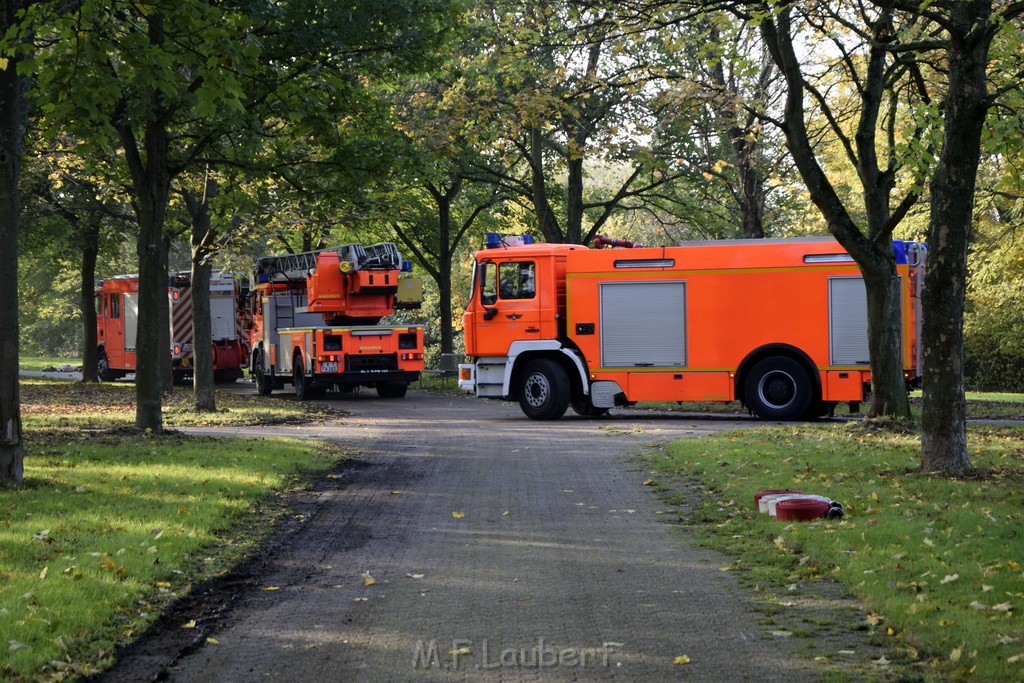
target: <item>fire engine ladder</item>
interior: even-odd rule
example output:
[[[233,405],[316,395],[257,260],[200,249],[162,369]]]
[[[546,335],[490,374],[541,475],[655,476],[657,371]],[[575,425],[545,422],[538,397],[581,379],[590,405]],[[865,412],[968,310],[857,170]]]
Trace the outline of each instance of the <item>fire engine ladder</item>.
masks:
[[[337,247],[294,254],[288,254],[264,257],[257,260],[255,270],[257,275],[264,274],[272,279],[280,274],[289,280],[298,280],[306,277],[315,270],[318,254],[325,252],[337,252],[341,259],[352,264],[354,270],[370,270],[401,269],[401,260],[397,247],[394,243],[381,243],[364,247],[362,244],[352,243]]]

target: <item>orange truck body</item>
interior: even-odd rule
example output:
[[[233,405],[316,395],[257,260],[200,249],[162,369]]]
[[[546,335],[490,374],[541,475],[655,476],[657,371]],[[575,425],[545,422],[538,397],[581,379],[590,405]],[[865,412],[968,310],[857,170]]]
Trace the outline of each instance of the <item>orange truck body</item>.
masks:
[[[117,276],[101,280],[95,292],[97,304],[98,374],[103,381],[111,381],[135,372],[139,281],[138,274]],[[210,304],[212,349],[215,379],[219,381],[233,381],[242,377],[245,364],[245,352],[237,312],[238,291],[234,277],[215,273],[210,281]],[[171,275],[168,284],[168,297],[172,369],[176,382],[192,375],[194,366],[191,274],[185,271]]]
[[[473,362],[460,365],[460,387],[481,397],[519,401],[526,415],[535,419],[559,418],[569,406],[582,415],[599,415],[614,406],[646,401],[741,401],[755,414],[766,419],[804,419],[829,413],[839,401],[864,401],[870,384],[864,278],[851,258],[832,237],[698,242],[673,247],[597,249],[561,244],[503,244],[477,252],[471,297],[464,318],[466,352]],[[902,358],[908,386],[921,377],[919,337],[925,246],[910,242],[894,242],[901,285]]]
[[[397,309],[419,307],[417,296],[405,297],[406,290],[420,286],[406,276],[407,268],[392,243],[366,246],[355,244],[300,254],[265,257],[257,261],[253,284],[246,306],[246,317],[249,322],[250,370],[260,394],[266,395],[290,382],[299,399],[316,398],[332,387],[346,392],[360,386],[374,387],[381,398],[398,398],[404,396],[410,383],[418,379],[424,367],[424,339],[422,325],[380,325],[380,319]]]

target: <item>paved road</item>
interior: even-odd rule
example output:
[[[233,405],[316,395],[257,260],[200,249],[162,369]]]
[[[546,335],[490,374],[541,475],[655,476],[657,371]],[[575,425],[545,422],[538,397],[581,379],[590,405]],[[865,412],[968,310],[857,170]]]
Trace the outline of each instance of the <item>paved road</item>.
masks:
[[[516,405],[413,391],[405,400],[383,401],[364,395],[339,402],[352,415],[333,424],[259,429],[258,434],[318,437],[343,443],[354,455],[354,462],[319,484],[298,503],[306,515],[301,527],[273,557],[260,586],[248,591],[211,636],[216,640],[179,659],[165,674],[172,681],[243,681],[270,679],[293,681],[522,680],[817,680],[806,642],[772,634],[749,608],[750,593],[719,567],[729,560],[696,546],[666,522],[677,517],[643,481],[648,476],[636,452],[657,443],[734,428],[750,421],[698,420],[636,411],[594,421],[570,417],[546,424],[526,420]]]

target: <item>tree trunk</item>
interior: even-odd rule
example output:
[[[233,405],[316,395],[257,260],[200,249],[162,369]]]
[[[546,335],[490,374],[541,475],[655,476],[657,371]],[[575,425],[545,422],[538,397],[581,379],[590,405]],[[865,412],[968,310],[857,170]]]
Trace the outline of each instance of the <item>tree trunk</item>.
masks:
[[[767,19],[761,23],[761,31],[773,59],[781,70],[787,85],[784,125],[787,146],[814,203],[828,222],[829,230],[855,260],[864,276],[868,302],[868,329],[872,392],[871,416],[910,417],[909,399],[902,371],[902,341],[900,331],[899,280],[895,270],[895,256],[891,238],[893,226],[889,225],[887,207],[876,207],[874,212],[869,211],[867,235],[861,231],[818,162],[808,134],[804,109],[804,80],[793,44],[790,8],[786,7],[776,16],[777,24]],[[884,177],[875,168],[873,146],[865,139],[858,139],[858,150],[862,152],[861,175],[868,200]],[[858,127],[863,131],[873,128],[871,121],[876,114],[872,99],[863,102],[862,119]],[[864,85],[865,98],[882,85],[874,80]]]
[[[169,265],[170,239],[165,233],[160,244],[160,285],[164,292],[164,299],[163,306],[159,308],[160,320],[158,327],[160,338],[158,346],[160,382],[163,393],[169,393],[173,391],[174,383],[174,372],[172,358],[170,335],[170,312],[167,297],[168,284],[170,279]],[[166,216],[166,204],[164,212]]]
[[[18,188],[26,128],[26,107],[23,78],[17,75],[17,58],[11,55],[5,69],[0,69],[0,486],[21,483],[24,475],[24,439],[20,414],[19,375],[18,264],[18,246],[20,201]],[[0,6],[0,28],[5,31],[17,22],[16,14],[23,3],[8,1]]]
[[[546,241],[550,243],[559,243],[565,241],[551,208],[546,189],[544,174],[542,133],[539,127],[531,127],[530,132],[530,158],[534,208],[537,219],[538,229]]]
[[[583,239],[582,225],[583,221],[583,192],[584,188],[583,167],[583,158],[571,157],[567,163],[567,210],[566,225],[564,241],[571,244],[583,244]]]
[[[756,155],[757,143],[747,139],[746,133],[738,127],[730,129],[731,145],[735,156],[736,166],[739,182],[739,192],[738,203],[740,211],[742,234],[744,238],[764,238],[763,217],[765,198],[765,191],[763,177],[756,165]]]
[[[161,263],[163,217],[158,200],[151,199],[145,203],[151,205],[140,212],[140,230],[137,245],[139,264],[139,288],[137,326],[136,365],[136,427],[158,433],[162,432],[162,397],[163,387],[161,355],[159,351],[163,337],[160,333],[162,320],[161,309],[166,310],[168,306],[166,281]]]
[[[214,389],[214,371],[212,355],[212,337],[210,305],[211,251],[212,230],[209,209],[209,202],[216,192],[216,183],[208,178],[202,198],[186,191],[185,202],[191,218],[191,298],[193,325],[193,383],[195,410],[202,412],[214,412],[216,408]]]
[[[80,271],[81,293],[81,305],[83,329],[83,349],[82,382],[98,382],[97,368],[98,352],[96,310],[94,289],[97,259],[98,259],[100,226],[98,222],[90,220],[83,232],[82,263]]]
[[[991,1],[977,0],[970,3],[955,3],[949,55],[949,87],[944,112],[944,137],[937,170],[931,184],[931,210],[928,234],[929,251],[923,296],[923,373],[922,470],[958,475],[971,468],[967,447],[965,406],[963,320],[969,246],[977,170],[980,158],[982,131],[987,111],[987,91],[986,70],[992,33],[989,26]]]
[[[868,341],[872,380],[871,404],[868,417],[892,416],[909,417],[910,411],[902,360],[903,341],[902,330],[902,299],[900,278],[895,274],[894,255],[887,264],[883,262],[869,268],[862,267],[867,295],[868,329]]]
[[[171,364],[163,358],[169,354],[168,300],[163,229],[170,193],[170,175],[168,161],[168,136],[163,111],[164,97],[158,89],[150,95],[150,114],[144,125],[143,153],[140,149],[124,101],[115,106],[112,123],[118,132],[131,178],[139,225],[137,244],[139,279],[136,355],[136,428],[162,434],[162,366]],[[158,46],[164,39],[162,15],[156,12],[147,17],[148,38],[151,44]]]
[[[439,230],[438,253],[442,261],[439,265],[437,282],[438,286],[440,315],[441,353],[452,353],[454,347],[453,310],[451,298],[452,291],[451,270],[451,254],[453,249],[450,243],[451,235],[451,198],[454,193],[450,192],[445,194],[436,193],[434,196],[438,206],[439,216]]]

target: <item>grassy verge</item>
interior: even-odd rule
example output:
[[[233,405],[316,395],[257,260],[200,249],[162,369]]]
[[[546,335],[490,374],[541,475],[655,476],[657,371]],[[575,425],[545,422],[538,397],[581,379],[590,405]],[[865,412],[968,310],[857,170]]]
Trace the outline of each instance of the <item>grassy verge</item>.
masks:
[[[23,378],[20,383],[21,413],[27,429],[103,429],[134,426],[135,422],[135,385],[131,383],[85,383],[56,380]],[[171,427],[250,424],[277,424],[337,417],[340,413],[320,403],[291,401],[275,397],[236,394],[224,391],[216,391],[217,413],[198,413],[193,410],[194,398],[190,387],[176,387],[163,399],[165,427]]]
[[[284,508],[271,494],[298,486],[310,472],[325,470],[344,457],[338,449],[327,444],[278,439],[258,440],[200,438],[171,434],[158,437],[126,434],[116,429],[134,423],[133,386],[32,381],[22,383],[26,446],[24,485],[0,493],[0,680],[58,680],[86,675],[109,665],[114,647],[142,632],[172,598],[186,593],[191,585],[224,571],[248,553],[270,532]],[[217,396],[223,411],[212,416],[189,413],[185,391],[170,400],[165,423],[171,427],[183,425],[295,421],[319,417],[323,408],[257,397]]]
[[[968,392],[966,409],[968,419],[979,420],[1024,420],[1024,394],[1019,394],[984,392]],[[638,407],[693,413],[748,414],[747,409],[738,401],[732,402],[688,402],[680,404],[667,402],[649,403],[640,403]],[[915,417],[919,420],[921,411],[921,391],[911,392],[911,409]],[[836,406],[835,415],[846,416],[850,414],[848,403],[841,403]],[[860,407],[862,414],[870,408],[869,404],[863,402]]]
[[[821,576],[833,578],[868,608],[867,627],[904,653],[911,671],[931,679],[1024,680],[1024,545],[1020,540],[1023,515],[1020,494],[1024,478],[1024,429],[980,427],[971,430],[972,463],[980,470],[976,479],[951,480],[919,473],[919,436],[867,432],[855,425],[806,425],[761,429],[673,444],[653,457],[657,482],[666,496],[672,496],[675,476],[691,479],[710,494],[688,519],[710,545],[737,557],[731,566],[752,584],[780,589]],[[842,520],[795,523],[779,521],[756,511],[753,495],[759,490],[793,488],[842,501],[847,513]]]

